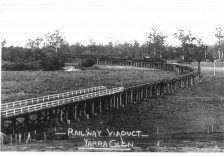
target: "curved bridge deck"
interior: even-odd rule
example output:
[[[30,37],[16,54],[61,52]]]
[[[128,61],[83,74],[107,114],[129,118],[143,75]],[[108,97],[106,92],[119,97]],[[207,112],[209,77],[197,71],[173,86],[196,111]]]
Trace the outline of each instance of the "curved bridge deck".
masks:
[[[97,65],[109,65],[130,66],[142,68],[151,68],[171,71],[173,72],[177,72],[179,76],[173,79],[167,79],[134,86],[127,88],[121,87],[110,89],[108,89],[104,86],[95,87],[71,92],[57,94],[36,98],[8,103],[0,105],[2,109],[1,112],[2,122],[1,126],[4,133],[13,135],[24,132],[38,131],[45,127],[49,127],[52,123],[65,123],[69,120],[74,121],[79,121],[82,119],[87,119],[100,113],[123,108],[129,104],[139,102],[145,99],[154,98],[166,94],[174,92],[185,87],[192,86],[198,82],[199,74],[195,69],[177,64],[155,63],[141,60],[115,59],[109,59],[101,58],[96,60]]]

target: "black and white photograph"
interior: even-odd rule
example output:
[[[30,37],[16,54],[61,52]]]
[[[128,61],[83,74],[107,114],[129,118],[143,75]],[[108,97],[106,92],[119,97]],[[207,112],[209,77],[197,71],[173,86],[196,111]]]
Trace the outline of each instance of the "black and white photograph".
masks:
[[[39,152],[43,153],[62,152],[76,154],[95,154],[99,152],[103,154],[152,153],[160,154],[171,153],[224,153],[224,0],[219,0],[0,0],[1,78],[1,93],[0,154],[21,154],[29,152]]]

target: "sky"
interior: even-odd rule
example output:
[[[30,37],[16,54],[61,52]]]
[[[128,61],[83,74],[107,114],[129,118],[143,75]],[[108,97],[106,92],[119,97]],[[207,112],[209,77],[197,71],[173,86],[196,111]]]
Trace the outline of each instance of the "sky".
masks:
[[[44,34],[52,33],[56,30],[60,30],[62,36],[64,36],[69,44],[73,44],[79,42],[85,45],[89,44],[89,40],[93,39],[98,44],[107,44],[110,42],[117,43],[115,42],[122,43],[126,42],[133,43],[136,39],[141,45],[147,40],[147,36],[151,31],[151,27],[155,26],[157,30],[169,37],[166,40],[166,45],[171,45],[176,46],[180,45],[180,41],[173,36],[179,29],[191,30],[193,35],[196,37],[202,37],[204,44],[213,45],[217,42],[217,38],[214,36],[215,28],[220,27],[224,27],[224,0],[59,0],[0,0],[0,32],[1,40],[5,38],[7,44],[4,46],[25,46],[29,39],[35,39],[36,37],[40,37],[44,38]]]

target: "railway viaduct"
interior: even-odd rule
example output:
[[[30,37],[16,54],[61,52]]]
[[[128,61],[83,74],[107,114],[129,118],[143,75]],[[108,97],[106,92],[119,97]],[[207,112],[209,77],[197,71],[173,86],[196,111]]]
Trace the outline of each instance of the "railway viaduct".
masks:
[[[66,123],[88,119],[101,113],[122,108],[132,103],[143,101],[144,99],[155,98],[162,95],[174,92],[185,87],[192,86],[198,82],[199,74],[196,70],[190,67],[177,64],[171,64],[150,62],[145,60],[117,59],[95,58],[96,64],[101,65],[131,66],[141,68],[151,68],[170,71],[179,73],[177,77],[173,79],[167,79],[145,83],[140,85],[127,88],[121,87],[109,89],[105,86],[101,86],[63,93],[51,95],[30,99],[1,104],[1,131],[6,134],[10,134],[15,135],[19,133],[30,132],[38,132],[44,127],[48,127],[53,126],[58,123]]]

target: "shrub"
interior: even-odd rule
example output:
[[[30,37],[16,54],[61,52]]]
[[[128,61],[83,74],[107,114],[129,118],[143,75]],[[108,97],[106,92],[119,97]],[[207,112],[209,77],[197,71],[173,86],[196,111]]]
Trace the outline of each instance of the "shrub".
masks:
[[[57,70],[61,69],[64,65],[64,63],[61,58],[55,57],[56,58],[43,57],[40,61],[34,62],[26,62],[28,63],[20,62],[3,62],[2,65],[2,70],[9,71],[17,71],[34,70],[40,70],[50,71]],[[90,64],[88,61],[87,65]]]
[[[95,63],[95,61],[91,59],[87,59],[83,61],[82,60],[81,65],[83,67],[92,67]]]
[[[47,56],[48,57],[43,57],[41,60],[40,65],[42,69],[43,70],[47,71],[60,70],[63,66],[64,68],[64,61],[57,56],[52,57],[51,55],[51,57]]]
[[[48,71],[52,70],[56,70],[56,67],[54,65],[52,60],[45,58],[43,58],[40,63],[42,70]]]
[[[183,63],[185,61],[183,59],[179,59],[178,58],[177,63]]]
[[[213,54],[212,53],[208,53],[206,56],[206,57],[210,62],[214,62]]]
[[[2,65],[2,70],[15,71],[31,70],[37,70],[41,69],[41,67],[39,63],[40,62],[31,62],[27,63],[19,62],[20,63],[16,62],[18,63],[6,62],[3,64]]]

